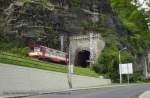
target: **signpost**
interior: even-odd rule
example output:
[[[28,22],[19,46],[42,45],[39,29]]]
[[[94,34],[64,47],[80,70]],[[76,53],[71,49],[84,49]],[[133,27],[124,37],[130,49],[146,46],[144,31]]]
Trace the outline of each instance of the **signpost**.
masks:
[[[131,74],[133,74],[133,67],[132,63],[128,63],[124,64],[119,64],[119,71],[120,75],[125,74],[127,74],[128,78],[128,85],[129,83],[129,79],[130,81],[129,76]]]

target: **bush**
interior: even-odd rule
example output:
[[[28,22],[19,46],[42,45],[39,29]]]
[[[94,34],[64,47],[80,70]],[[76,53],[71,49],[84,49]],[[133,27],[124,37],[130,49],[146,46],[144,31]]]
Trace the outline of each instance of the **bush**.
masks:
[[[113,82],[119,82],[119,59],[118,54],[119,56],[119,50],[118,50],[116,45],[112,44],[108,44],[104,49],[101,54],[97,61],[96,65],[93,68],[96,72],[101,74],[105,74],[105,77],[107,77],[111,78]],[[132,62],[133,61],[133,57],[130,53],[126,51],[122,51],[121,54],[121,62],[124,63]]]
[[[27,55],[30,50],[29,48],[18,47],[15,43],[16,42],[5,41],[7,40],[3,41],[0,41],[0,51],[12,53],[22,56],[27,56]]]
[[[12,49],[11,48],[15,47],[15,44],[13,42],[1,41],[0,42],[0,50],[5,51]]]
[[[146,82],[150,82],[150,78],[146,78],[143,74],[142,72],[137,72],[131,75],[130,76],[130,82],[133,83],[139,83]]]
[[[80,0],[69,0],[71,8],[72,7],[79,7],[80,5]]]
[[[27,56],[28,52],[29,54],[30,49],[28,48],[20,48],[14,47],[16,48],[13,48],[9,51],[12,53],[17,54],[23,56]]]

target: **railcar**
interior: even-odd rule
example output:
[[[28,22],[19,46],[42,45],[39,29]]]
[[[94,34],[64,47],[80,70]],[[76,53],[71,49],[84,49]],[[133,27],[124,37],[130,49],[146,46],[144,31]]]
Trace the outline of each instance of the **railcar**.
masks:
[[[46,60],[57,63],[63,64],[67,64],[68,62],[67,53],[54,49],[50,48],[40,45],[29,45],[29,48],[33,51],[29,52],[28,56],[29,55],[31,57],[37,58],[41,60]]]

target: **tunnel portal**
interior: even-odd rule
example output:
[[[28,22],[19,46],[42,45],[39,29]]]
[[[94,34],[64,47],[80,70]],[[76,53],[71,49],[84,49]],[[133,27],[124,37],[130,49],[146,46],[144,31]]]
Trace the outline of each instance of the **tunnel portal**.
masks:
[[[87,62],[90,58],[92,62],[93,60],[92,64],[94,64],[96,60],[101,53],[101,52],[104,48],[105,46],[105,42],[99,33],[94,33],[90,32],[88,33],[83,35],[79,34],[81,35],[76,34],[72,35],[69,37],[70,43],[69,47],[70,49],[70,62],[72,65],[84,67],[89,67],[89,63]]]
[[[85,68],[89,66],[89,62],[88,61],[90,58],[90,52],[85,50],[81,50],[83,51],[78,52],[76,58],[76,63],[75,61],[76,64],[74,65],[80,66]]]

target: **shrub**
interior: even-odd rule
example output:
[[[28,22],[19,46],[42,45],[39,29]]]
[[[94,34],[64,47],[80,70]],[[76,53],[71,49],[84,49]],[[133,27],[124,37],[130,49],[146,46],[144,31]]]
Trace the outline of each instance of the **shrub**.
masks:
[[[133,83],[139,83],[146,82],[150,82],[150,78],[146,78],[143,74],[142,72],[137,72],[131,75],[130,76],[130,82]]]
[[[119,59],[118,54],[119,56],[119,50],[118,50],[116,45],[110,44],[108,44],[104,49],[101,54],[97,61],[97,62],[93,69],[98,73],[103,74],[105,74],[105,77],[107,77],[111,78],[113,82],[118,82],[119,80],[118,81],[119,77]],[[130,53],[126,51],[122,51],[121,54],[121,62],[124,63],[132,62],[133,61],[133,57]]]
[[[23,56],[27,56],[27,55],[29,52],[30,51],[29,48],[20,48],[14,47],[16,48],[13,48],[9,51],[12,53],[17,54]]]

